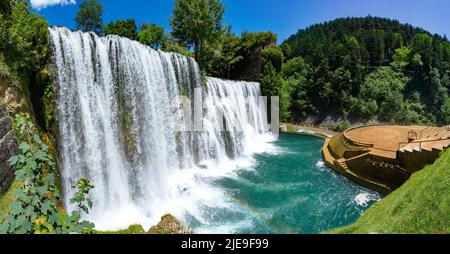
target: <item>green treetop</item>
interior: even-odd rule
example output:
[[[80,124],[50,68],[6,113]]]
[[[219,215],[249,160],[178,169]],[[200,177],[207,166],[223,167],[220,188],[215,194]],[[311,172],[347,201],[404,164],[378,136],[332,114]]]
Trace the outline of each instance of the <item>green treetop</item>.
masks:
[[[77,29],[86,32],[92,31],[98,35],[103,35],[103,20],[102,16],[104,11],[103,7],[98,1],[94,0],[85,0],[80,4],[76,19]]]
[[[167,39],[167,37],[164,33],[164,27],[156,25],[157,24],[151,24],[143,23],[141,27],[141,31],[140,31],[138,36],[141,43],[152,47],[153,48],[157,49],[162,47],[165,43]]]
[[[116,35],[128,38],[132,40],[137,40],[138,38],[137,26],[135,20],[133,19],[128,19],[126,20],[116,20],[115,22],[111,22],[105,27],[104,31],[105,35]]]
[[[195,59],[199,62],[203,44],[213,39],[217,33],[222,30],[222,25],[221,23],[225,9],[221,1],[219,0],[176,0],[172,18],[170,20],[173,30],[173,35],[178,41],[187,46],[193,46],[195,51]]]

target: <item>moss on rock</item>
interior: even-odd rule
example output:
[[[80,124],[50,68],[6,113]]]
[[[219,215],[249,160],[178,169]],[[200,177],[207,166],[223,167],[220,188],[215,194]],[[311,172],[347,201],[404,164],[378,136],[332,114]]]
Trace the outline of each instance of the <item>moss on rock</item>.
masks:
[[[126,229],[114,231],[96,231],[96,234],[146,234],[145,230],[144,229],[141,225],[131,225]]]

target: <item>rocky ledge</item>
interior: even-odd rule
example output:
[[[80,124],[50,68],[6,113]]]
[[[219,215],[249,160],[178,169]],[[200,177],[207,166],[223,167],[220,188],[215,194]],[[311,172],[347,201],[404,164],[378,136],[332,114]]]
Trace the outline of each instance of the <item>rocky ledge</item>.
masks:
[[[162,216],[161,221],[155,226],[151,227],[148,233],[151,234],[193,234],[193,231],[179,220],[173,216],[169,214],[165,214],[167,215]]]
[[[161,221],[155,226],[151,227],[147,233],[142,226],[137,224],[138,225],[131,225],[126,229],[115,231],[96,231],[96,234],[193,234],[193,231],[186,225],[178,219],[173,216],[169,214],[167,214],[161,217]]]

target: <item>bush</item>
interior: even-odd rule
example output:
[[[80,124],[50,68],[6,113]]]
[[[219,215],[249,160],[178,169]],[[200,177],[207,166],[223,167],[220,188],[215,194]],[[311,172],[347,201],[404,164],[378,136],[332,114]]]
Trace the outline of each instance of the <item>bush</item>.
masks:
[[[350,128],[350,122],[346,120],[338,122],[334,127],[333,130],[337,132],[343,132],[349,128]]]
[[[28,114],[20,114],[15,117],[13,124],[18,136],[20,143],[19,147],[20,151],[19,155],[11,157],[9,163],[16,168],[15,176],[15,180],[23,183],[16,191],[15,196],[16,198],[10,206],[8,214],[0,215],[0,234],[11,233],[29,234],[54,233],[66,234],[71,233],[93,233],[94,224],[86,221],[80,221],[80,212],[74,211],[69,215],[57,206],[61,203],[60,196],[60,192],[56,184],[56,180],[58,176],[54,160],[49,154],[47,145],[43,143],[37,129],[34,126]],[[86,179],[81,179],[76,186],[79,190],[71,200],[71,203],[76,203],[80,209],[87,213],[92,206],[92,202],[85,196],[93,188]]]

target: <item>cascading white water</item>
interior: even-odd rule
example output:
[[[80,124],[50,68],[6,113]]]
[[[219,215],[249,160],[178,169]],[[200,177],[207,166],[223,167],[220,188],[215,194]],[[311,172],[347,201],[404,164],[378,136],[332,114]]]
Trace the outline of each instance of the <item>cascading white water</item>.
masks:
[[[100,38],[91,33],[72,32],[66,28],[49,28],[57,77],[55,90],[59,128],[59,151],[61,159],[60,165],[66,206],[73,210],[68,201],[74,192],[73,185],[81,177],[88,177],[95,187],[91,195],[95,205],[87,218],[94,221],[99,229],[116,229],[134,223],[140,223],[146,226],[156,222],[163,213],[169,212],[182,217],[186,212],[201,221],[201,205],[196,203],[204,201],[202,185],[196,182],[198,175],[219,170],[231,162],[239,163],[239,158],[250,156],[254,151],[253,142],[266,132],[266,116],[265,105],[258,99],[261,94],[258,83],[227,81],[208,77],[206,88],[202,84],[201,74],[196,61],[178,54],[156,51],[137,42],[115,36]],[[187,104],[190,113],[196,104],[200,105],[202,129],[193,131],[185,128],[195,121],[195,113],[186,114],[182,106]],[[195,91],[203,91],[200,97]],[[192,102],[181,96],[188,96]]]

